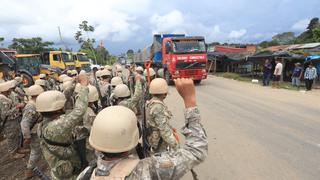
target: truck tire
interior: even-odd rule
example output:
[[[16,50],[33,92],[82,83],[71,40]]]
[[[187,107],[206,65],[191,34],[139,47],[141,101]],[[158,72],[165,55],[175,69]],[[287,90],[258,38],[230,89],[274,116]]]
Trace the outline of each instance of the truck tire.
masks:
[[[33,78],[29,75],[25,73],[21,73],[21,74],[23,78],[23,82],[22,80],[24,87],[29,87],[34,84]]]
[[[194,84],[199,85],[201,82],[201,80],[194,80]]]
[[[166,77],[164,77],[168,85],[173,85],[173,79],[172,81],[170,73],[166,70],[165,71],[164,76]]]

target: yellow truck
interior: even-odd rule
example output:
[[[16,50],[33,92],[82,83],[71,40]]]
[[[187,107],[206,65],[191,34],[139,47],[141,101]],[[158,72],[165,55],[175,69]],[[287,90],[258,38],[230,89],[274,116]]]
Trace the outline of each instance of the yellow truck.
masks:
[[[70,52],[62,51],[47,51],[42,53],[40,58],[41,60],[40,64],[45,65],[51,66],[53,68],[58,68],[62,71],[68,69],[75,69],[75,64],[71,56],[71,54]]]
[[[87,57],[86,53],[78,52],[73,52],[72,54],[72,58],[75,63],[75,69],[76,67],[77,71],[84,70],[87,72],[90,72],[91,71],[89,58]]]

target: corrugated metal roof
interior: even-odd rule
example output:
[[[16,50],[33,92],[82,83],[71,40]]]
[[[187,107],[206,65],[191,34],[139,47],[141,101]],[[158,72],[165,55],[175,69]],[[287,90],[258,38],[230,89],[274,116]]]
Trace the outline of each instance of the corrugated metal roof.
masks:
[[[314,48],[320,46],[320,43],[307,43],[309,44],[305,44],[297,48],[298,49],[305,49]]]

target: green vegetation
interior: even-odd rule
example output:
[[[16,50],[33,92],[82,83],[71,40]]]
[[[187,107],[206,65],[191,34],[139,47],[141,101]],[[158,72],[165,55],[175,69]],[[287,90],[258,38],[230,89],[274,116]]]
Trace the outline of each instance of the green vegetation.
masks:
[[[12,43],[12,44],[8,47],[16,50],[20,53],[33,54],[38,54],[43,51],[47,50],[51,50],[52,48],[48,47],[54,44],[53,42],[47,41],[43,41],[41,37],[33,37],[31,38],[13,38]]]
[[[296,37],[294,33],[292,32],[288,32],[280,33],[274,36],[273,36],[271,41],[264,41],[259,44],[260,47],[265,48],[271,46],[287,44],[300,44],[309,43],[320,42],[320,25],[319,18],[316,17],[312,19],[311,20],[309,24],[306,28],[306,30]]]

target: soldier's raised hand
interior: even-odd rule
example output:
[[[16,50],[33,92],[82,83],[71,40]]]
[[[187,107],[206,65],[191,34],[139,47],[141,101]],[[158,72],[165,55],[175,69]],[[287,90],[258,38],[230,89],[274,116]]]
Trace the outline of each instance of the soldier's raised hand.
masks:
[[[195,87],[192,79],[180,78],[174,80],[176,88],[182,98],[183,98],[185,105],[186,108],[193,107],[197,106],[196,105]]]
[[[86,74],[80,74],[77,78],[78,82],[83,86],[88,86],[89,82],[88,77],[87,78]]]

